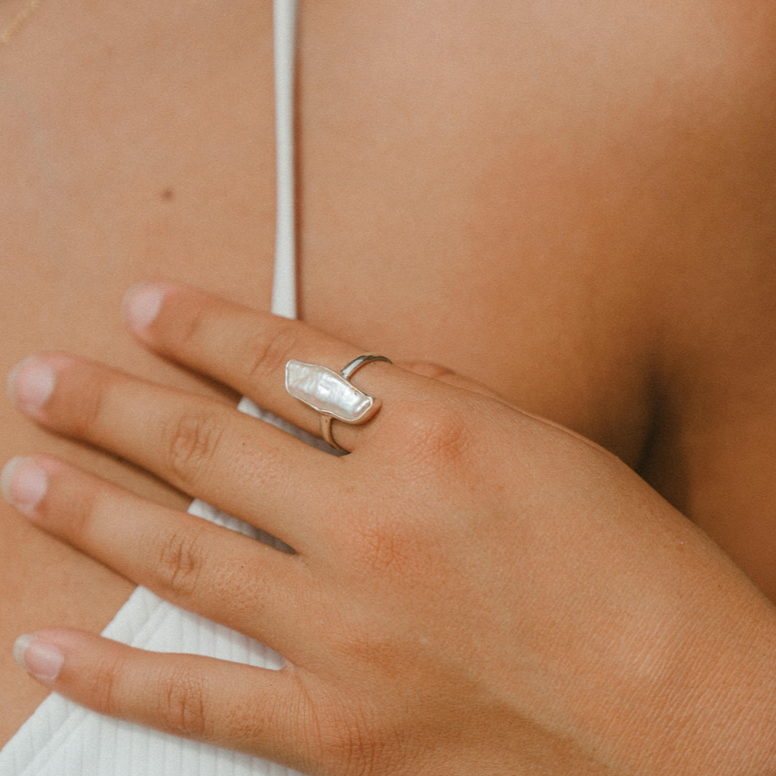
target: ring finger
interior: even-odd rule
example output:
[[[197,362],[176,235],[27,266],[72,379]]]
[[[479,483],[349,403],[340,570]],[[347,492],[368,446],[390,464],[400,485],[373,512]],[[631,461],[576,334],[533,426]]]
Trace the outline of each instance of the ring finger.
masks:
[[[113,484],[49,456],[12,459],[3,471],[3,494],[19,511],[48,532],[91,555],[134,582],[143,585],[169,601],[260,640],[293,659],[294,639],[289,637],[289,623],[305,620],[298,601],[310,599],[309,592],[301,597],[298,592],[311,582],[300,556],[283,553],[263,543],[207,521],[148,502]]]

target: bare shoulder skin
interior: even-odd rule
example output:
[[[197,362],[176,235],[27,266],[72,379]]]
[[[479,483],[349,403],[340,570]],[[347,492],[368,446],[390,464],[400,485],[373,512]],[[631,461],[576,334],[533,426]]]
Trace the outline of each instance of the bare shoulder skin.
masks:
[[[718,540],[770,595],[776,594],[771,548],[776,542],[772,467],[776,410],[772,238],[774,141],[771,137],[773,12],[743,3],[732,10],[714,2],[598,3],[580,10],[556,3],[447,3],[441,8],[398,1],[361,6],[343,1],[304,6],[300,36],[299,102],[301,297],[305,320],[393,358],[436,361],[480,381],[518,404],[579,431],[621,456]],[[50,1],[0,55],[0,160],[3,370],[34,351],[62,348],[231,402],[237,397],[140,351],[119,322],[120,297],[131,284],[147,277],[187,281],[263,309],[269,305],[274,224],[274,133],[270,4],[201,2],[187,8],[144,1],[99,3]],[[0,553],[0,742],[6,741],[41,701],[44,692],[11,662],[10,646],[17,635],[54,623],[100,631],[131,593],[129,582],[41,533],[3,506]],[[185,507],[187,498],[117,460],[53,437],[25,421],[3,400],[1,460],[30,451],[54,452],[168,504]]]

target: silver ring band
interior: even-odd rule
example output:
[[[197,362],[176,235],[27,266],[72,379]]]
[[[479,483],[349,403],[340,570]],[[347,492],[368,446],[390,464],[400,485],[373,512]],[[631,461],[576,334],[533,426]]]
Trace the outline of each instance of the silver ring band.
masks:
[[[308,364],[292,359],[286,363],[286,389],[289,394],[311,407],[320,413],[320,429],[322,438],[331,446],[340,450],[344,449],[333,438],[331,426],[334,419],[353,425],[366,423],[377,413],[381,405],[380,400],[365,394],[350,382],[350,378],[362,367],[375,361],[391,362],[387,357],[376,355],[362,355],[352,360],[338,373],[320,365]]]
[[[392,361],[386,357],[377,355],[361,355],[350,362],[341,370],[341,374],[348,382],[354,373],[369,363],[376,361],[383,361],[390,364]]]
[[[350,362],[342,369],[340,373],[344,379],[350,382],[350,378],[359,370],[364,366],[372,362],[381,361],[392,363],[387,357],[376,355],[361,355]],[[331,446],[339,450],[345,450],[335,440],[332,434],[332,421],[334,417],[328,414],[322,413],[320,420],[320,426],[322,438]],[[368,418],[374,417],[375,412]]]

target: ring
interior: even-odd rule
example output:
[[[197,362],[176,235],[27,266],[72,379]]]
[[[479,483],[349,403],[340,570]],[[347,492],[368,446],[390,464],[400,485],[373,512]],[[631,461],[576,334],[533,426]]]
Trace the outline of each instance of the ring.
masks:
[[[337,449],[343,449],[333,438],[331,428],[332,420],[339,420],[352,426],[365,423],[375,416],[380,409],[381,401],[362,392],[350,382],[350,378],[360,369],[371,362],[378,361],[392,362],[384,356],[372,355],[361,355],[350,362],[338,373],[319,365],[304,363],[294,359],[288,361],[286,365],[285,386],[289,394],[320,413],[321,435],[328,444]]]

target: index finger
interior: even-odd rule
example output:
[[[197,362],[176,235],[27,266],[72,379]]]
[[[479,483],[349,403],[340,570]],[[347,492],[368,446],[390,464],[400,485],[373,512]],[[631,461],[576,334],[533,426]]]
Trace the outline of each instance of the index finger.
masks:
[[[190,287],[155,283],[133,287],[125,298],[125,316],[131,329],[147,345],[157,352],[203,374],[208,375],[240,392],[261,406],[317,437],[321,435],[321,414],[287,393],[285,385],[286,363],[292,359],[309,364],[320,365],[337,372],[354,359],[365,353],[363,349],[328,335],[306,324],[243,307]],[[389,404],[406,392],[406,372],[384,361],[376,361],[360,371],[354,385],[360,390]],[[345,423],[336,423],[336,441],[350,451],[370,435],[378,425],[371,423],[357,429]]]

